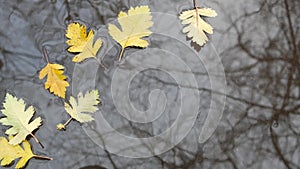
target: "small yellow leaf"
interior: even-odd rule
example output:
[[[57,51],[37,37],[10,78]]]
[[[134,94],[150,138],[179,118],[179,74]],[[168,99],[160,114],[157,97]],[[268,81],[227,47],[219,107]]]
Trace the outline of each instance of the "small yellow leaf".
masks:
[[[117,26],[110,24],[108,25],[108,29],[109,33],[113,38],[115,40],[121,45],[122,49],[119,59],[119,62],[122,58],[123,52],[126,47],[139,47],[144,48],[148,46],[149,44],[146,40],[140,39],[146,37],[152,34],[152,33],[149,29],[153,24],[152,20],[151,22],[152,17],[150,12],[150,8],[147,6],[140,6],[135,8],[131,7],[128,12],[128,14],[124,12],[120,12],[118,17],[118,21],[121,27],[121,29],[117,28]]]
[[[197,43],[198,45],[202,46],[208,41],[208,37],[206,36],[205,32],[209,34],[213,34],[213,30],[212,26],[204,21],[200,16],[213,17],[217,16],[217,13],[213,10],[209,8],[196,8],[198,9],[194,9],[182,12],[179,17],[182,21],[182,24],[188,26],[184,27],[183,32],[186,33],[189,38],[192,38],[192,41]]]
[[[69,23],[66,33],[66,37],[70,39],[65,42],[70,46],[68,49],[69,52],[77,53],[80,52],[79,54],[74,57],[72,61],[75,62],[80,62],[88,58],[92,57],[96,57],[96,55],[98,51],[102,45],[102,43],[101,39],[97,39],[94,43],[94,32],[91,30],[87,35],[86,31],[86,27],[85,25],[81,25],[78,23],[71,23],[70,25]]]
[[[0,119],[0,123],[4,125],[11,126],[5,133],[8,135],[15,136],[11,138],[9,144],[16,145],[22,142],[28,135],[32,135],[33,136],[32,132],[38,128],[41,124],[43,120],[39,117],[35,119],[31,122],[30,121],[34,114],[34,108],[31,106],[26,109],[25,110],[26,105],[22,99],[18,99],[8,93],[7,92],[3,106],[4,107],[1,111],[6,117]]]
[[[19,145],[11,145],[4,137],[0,137],[0,148],[1,146],[0,152],[0,156],[1,166],[5,166],[9,165],[16,159],[21,158],[18,162],[15,168],[18,169],[23,168],[31,158],[42,158],[50,160],[53,160],[50,158],[46,157],[38,156],[32,153],[31,147],[29,142],[26,140],[23,141],[23,148]]]
[[[57,130],[65,130],[65,125],[61,123],[57,124]]]
[[[21,158],[18,163],[17,162],[16,168],[21,168],[25,166],[29,159],[31,159],[34,155],[31,150],[31,148],[29,142],[25,140],[23,143],[24,150],[20,145],[13,145],[9,144],[7,140],[3,137],[0,137],[0,147],[1,145],[0,154],[1,166],[5,166],[11,164],[15,159],[20,158]]]
[[[69,85],[70,84],[66,81],[65,80],[67,77],[63,75],[63,71],[64,67],[62,65],[56,64],[52,64],[48,63],[40,72],[39,75],[39,79],[43,79],[47,74],[47,79],[45,83],[45,89],[48,89],[56,95],[60,97],[65,98],[66,89]]]
[[[88,113],[95,113],[98,109],[97,105],[99,104],[99,94],[98,90],[93,90],[88,92],[84,95],[80,92],[77,97],[77,102],[76,99],[74,97],[70,97],[69,103],[65,103],[64,105],[65,109],[67,112],[71,117],[65,124],[61,124],[61,123],[57,125],[57,129],[60,130],[64,130],[67,124],[73,119],[74,119],[80,122],[81,123],[93,121],[95,119]]]
[[[71,105],[70,105],[67,103],[65,103],[65,108],[69,115],[76,120],[82,123],[84,122],[88,122],[93,120],[92,116],[85,113],[93,113],[97,111],[98,109],[97,104],[98,106],[99,101],[99,97],[98,90],[93,90],[89,92],[88,92],[84,95],[81,93],[79,93],[77,97],[77,102],[74,97],[71,97],[69,101]]]

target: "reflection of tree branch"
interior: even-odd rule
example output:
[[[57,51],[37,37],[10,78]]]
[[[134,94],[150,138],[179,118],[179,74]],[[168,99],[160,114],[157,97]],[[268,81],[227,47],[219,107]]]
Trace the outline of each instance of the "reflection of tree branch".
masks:
[[[229,94],[218,92],[220,91],[213,91],[210,89],[204,88],[200,88],[196,86],[190,86],[174,83],[165,81],[156,76],[150,76],[146,75],[146,76],[164,84],[164,85],[168,85],[179,86],[185,88],[195,89],[200,91],[204,91],[220,95],[225,96],[233,100],[245,103],[248,105],[272,110],[276,109],[275,110],[277,109],[271,106],[263,105],[258,103],[252,102],[248,100],[238,97],[233,96]]]
[[[284,164],[288,169],[292,169],[288,162],[283,155],[278,144],[278,140],[277,136],[274,132],[272,126],[270,126],[270,131],[272,143],[277,154],[279,158]]]
[[[106,154],[108,158],[114,169],[118,169],[117,165],[116,164],[112,158],[111,153],[110,152],[106,150],[106,145],[102,135],[98,133],[97,134],[98,138],[102,140],[101,141],[103,146],[104,151]]]
[[[285,7],[287,15],[289,29],[290,29],[289,31],[291,36],[291,40],[293,45],[293,54],[295,58],[297,55],[297,50],[296,39],[295,34],[294,32],[292,23],[290,13],[289,5],[288,0],[284,0]]]
[[[254,144],[255,148],[260,147],[259,155],[266,152],[273,156],[274,149],[277,156],[284,164],[288,168],[299,168],[298,161],[292,163],[292,157],[288,156],[284,157],[277,138],[285,137],[287,146],[291,146],[289,139],[296,139],[299,143],[299,135],[297,127],[293,124],[295,115],[299,115],[299,99],[300,93],[299,88],[300,80],[299,82],[300,71],[298,51],[297,45],[299,45],[299,32],[293,23],[297,23],[300,12],[294,7],[300,4],[290,0],[276,1],[261,0],[259,8],[250,15],[246,12],[236,19],[232,19],[233,17],[229,16],[230,25],[224,33],[230,33],[232,29],[236,34],[236,43],[231,46],[220,55],[225,56],[233,56],[237,64],[232,67],[231,63],[233,59],[223,60],[228,62],[229,68],[225,68],[230,86],[233,82],[233,92],[238,93],[235,95],[225,95],[229,99],[239,101],[251,109],[251,117],[248,111],[241,108],[244,115],[239,117],[232,127],[232,130],[236,133],[257,133],[253,131],[257,127],[269,126],[272,121],[282,119],[281,126],[286,128],[284,133],[278,133],[278,137],[271,127],[270,128],[273,147],[271,148]],[[265,135],[254,138],[247,138],[249,142],[254,143],[266,141]],[[240,139],[233,136],[225,139],[224,143],[230,143],[232,138],[236,139],[234,141],[240,142]],[[254,30],[258,27],[252,26],[253,22],[258,22],[263,22],[259,27],[264,29]],[[259,98],[266,98],[271,105],[264,106],[264,102],[260,102]],[[243,99],[244,95],[253,99],[251,101]],[[251,125],[247,127],[246,121],[251,121]],[[299,147],[288,147],[297,151]],[[253,161],[253,165],[261,162],[259,161]],[[262,37],[255,36],[256,34],[263,35]],[[238,142],[233,145],[238,147]],[[268,32],[260,32],[265,29]],[[288,155],[294,155],[290,151]],[[277,26],[270,27],[272,24]],[[227,148],[229,145],[223,145]],[[268,112],[264,113],[267,108]],[[231,124],[229,119],[228,124]],[[245,148],[244,151],[249,151]]]
[[[113,166],[114,169],[118,169],[118,168],[112,158],[110,154],[107,150],[104,150],[107,155],[107,156],[109,160]]]

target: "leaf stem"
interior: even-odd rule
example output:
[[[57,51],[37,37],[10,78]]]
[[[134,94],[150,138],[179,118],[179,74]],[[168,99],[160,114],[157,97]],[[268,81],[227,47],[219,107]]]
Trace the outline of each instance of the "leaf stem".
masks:
[[[197,28],[198,28],[199,23],[198,19],[199,15],[198,11],[197,0],[193,0],[194,7],[196,12],[196,16]]]
[[[49,59],[46,48],[44,46],[43,49],[43,55],[45,58],[47,62],[48,63],[49,63]]]
[[[35,155],[32,157],[36,158],[48,160],[53,160],[53,158],[47,157],[45,156]]]
[[[197,0],[193,0],[194,7],[196,10],[197,6]]]
[[[69,121],[67,121],[62,125],[65,127],[71,122],[73,118],[71,116],[71,118],[67,120]]]
[[[125,47],[124,49],[123,46],[119,57],[119,63],[121,61],[124,51]]]
[[[43,144],[38,140],[36,136],[31,133],[30,134],[38,144],[40,144],[41,147],[44,148]]]

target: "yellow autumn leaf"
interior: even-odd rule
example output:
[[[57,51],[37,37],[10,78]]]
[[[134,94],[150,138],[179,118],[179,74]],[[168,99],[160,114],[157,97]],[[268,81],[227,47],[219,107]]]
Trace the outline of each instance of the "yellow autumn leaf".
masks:
[[[94,33],[92,29],[87,35],[86,31],[86,27],[85,25],[81,25],[78,23],[73,23],[69,24],[67,29],[66,32],[66,37],[70,39],[65,42],[70,46],[68,49],[69,52],[76,53],[81,52],[75,56],[72,61],[75,62],[80,62],[88,58],[95,57],[98,51],[102,45],[102,43],[101,39],[97,39],[94,43]]]
[[[147,6],[140,6],[135,8],[131,7],[128,12],[129,13],[121,12],[119,13],[118,17],[118,21],[121,27],[121,29],[120,29],[116,26],[112,24],[108,24],[108,29],[109,33],[113,38],[115,40],[121,45],[122,49],[121,54],[120,52],[119,62],[122,58],[123,52],[126,47],[139,47],[144,48],[148,46],[149,44],[146,40],[142,39],[140,39],[148,36],[152,34],[152,33],[149,29],[153,24],[152,20],[151,22],[152,17],[150,12],[150,8]]]
[[[66,81],[65,80],[67,77],[63,75],[63,71],[64,67],[62,65],[56,64],[52,64],[48,63],[39,73],[39,79],[43,79],[47,74],[47,79],[45,83],[45,89],[48,89],[56,95],[60,97],[65,98],[66,89],[69,85],[70,84]]]
[[[6,116],[6,117],[0,119],[0,123],[4,125],[11,126],[5,133],[14,137],[9,141],[9,144],[15,145],[19,144],[24,140],[25,140],[28,135],[30,135],[39,143],[40,143],[37,139],[32,133],[35,130],[41,125],[42,121],[43,120],[39,117],[35,119],[31,122],[30,121],[34,114],[34,110],[33,106],[30,106],[26,109],[25,110],[26,105],[22,99],[19,99],[19,100],[15,97],[7,93],[5,99],[5,101],[3,105],[3,109],[1,110],[2,114]]]
[[[40,156],[33,154],[30,144],[27,140],[24,140],[22,145],[23,147],[23,148],[19,145],[11,145],[4,137],[0,137],[0,156],[1,166],[5,166],[9,165],[16,159],[21,158],[18,162],[15,167],[17,169],[23,168],[31,158],[40,158],[50,160],[52,160],[52,158]]]
[[[202,46],[208,41],[208,37],[206,36],[205,32],[209,34],[213,34],[213,27],[209,24],[204,21],[200,16],[210,17],[214,17],[217,16],[217,13],[213,10],[209,8],[198,8],[194,9],[182,12],[179,17],[182,21],[182,24],[187,26],[183,28],[183,32],[186,33],[189,38],[192,38],[192,41],[196,43],[201,46]]]
[[[94,119],[89,113],[95,113],[98,109],[97,105],[99,104],[99,95],[98,90],[93,90],[88,92],[84,95],[80,92],[77,97],[77,102],[76,99],[74,97],[70,97],[69,103],[65,103],[64,105],[65,109],[67,112],[71,117],[65,124],[61,124],[61,123],[57,125],[57,129],[59,130],[63,130],[70,121],[74,119],[80,122],[81,123],[93,121]]]

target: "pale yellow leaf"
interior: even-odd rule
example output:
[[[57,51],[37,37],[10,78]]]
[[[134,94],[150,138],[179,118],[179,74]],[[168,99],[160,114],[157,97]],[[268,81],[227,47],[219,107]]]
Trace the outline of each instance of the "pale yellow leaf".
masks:
[[[77,97],[77,101],[74,97],[70,97],[69,103],[65,103],[64,106],[67,113],[72,117],[64,124],[61,123],[57,124],[57,128],[58,130],[62,130],[66,129],[66,126],[73,118],[81,123],[93,121],[94,119],[91,114],[91,113],[95,113],[98,109],[97,105],[99,104],[99,95],[98,90],[93,90],[88,92],[84,95],[80,92]]]
[[[36,129],[41,125],[42,119],[39,117],[35,119],[31,122],[30,121],[34,114],[34,108],[31,106],[26,109],[25,108],[26,106],[23,100],[21,99],[18,100],[17,98],[7,93],[5,99],[5,101],[3,105],[3,109],[1,111],[6,117],[0,119],[0,123],[4,125],[11,126],[11,128],[7,130],[6,130],[5,134],[15,136],[10,140],[9,144],[16,145],[20,143],[24,140],[25,140],[28,135],[32,135],[32,132]]]
[[[197,8],[197,10],[195,9],[190,10],[182,12],[179,17],[182,21],[183,26],[184,25],[188,25],[183,28],[183,32],[186,33],[189,38],[192,38],[192,41],[197,43],[198,45],[203,46],[208,40],[208,38],[206,34],[204,33],[213,34],[213,27],[209,24],[204,21],[200,16],[213,17],[217,16],[217,13],[213,10],[209,8]]]
[[[45,89],[48,89],[56,95],[60,97],[65,98],[66,88],[67,86],[68,88],[69,84],[66,80],[67,77],[63,75],[63,71],[64,67],[62,65],[56,64],[52,64],[48,63],[40,72],[39,75],[39,79],[43,79],[47,74],[47,79],[45,83]]]
[[[99,101],[99,97],[98,90],[93,90],[89,92],[88,92],[84,95],[81,93],[79,93],[77,97],[77,102],[74,97],[71,97],[69,101],[70,103],[71,104],[65,103],[65,109],[70,116],[74,119],[82,123],[84,122],[88,122],[94,120],[92,116],[89,114],[86,113],[93,113],[97,111],[98,109],[97,104],[98,106]]]
[[[153,33],[149,30],[153,23],[151,20],[152,18],[150,11],[150,8],[147,6],[140,6],[135,8],[131,7],[128,12],[129,13],[121,12],[120,12],[118,17],[118,21],[121,27],[121,29],[119,29],[116,25],[110,24],[108,25],[108,29],[109,33],[113,38],[115,40],[121,45],[122,49],[119,59],[119,61],[121,60],[123,53],[124,49],[127,47],[139,47],[144,48],[148,46],[150,44],[145,40],[141,38],[143,38],[148,36],[152,34]]]

